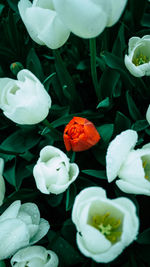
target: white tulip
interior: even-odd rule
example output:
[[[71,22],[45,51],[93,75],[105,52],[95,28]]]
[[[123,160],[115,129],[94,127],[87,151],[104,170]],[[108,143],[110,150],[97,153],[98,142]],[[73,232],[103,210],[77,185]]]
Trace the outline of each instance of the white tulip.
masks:
[[[2,175],[3,173],[4,165],[4,161],[1,157],[0,160],[0,207],[3,203],[3,202],[5,194],[5,183]]]
[[[40,218],[40,215],[39,210],[36,204],[30,203],[21,204],[20,200],[13,202],[5,211],[0,217],[0,260],[5,259],[9,257],[15,253],[21,248],[31,245],[37,242],[46,235],[50,227],[48,221],[44,220],[45,219]]]
[[[70,30],[72,32],[80,37],[85,38],[92,38],[97,36],[106,28],[104,27],[109,27],[113,25],[117,22],[121,15],[128,0],[71,0],[54,0],[54,5],[57,12],[59,16],[63,22]]]
[[[132,130],[127,130],[116,136],[115,140],[112,140],[108,147],[106,158],[106,170],[107,174],[108,182],[111,182],[118,176],[120,179],[116,181],[117,186],[124,192],[128,193],[139,194],[150,195],[150,144],[145,145],[140,149],[135,150],[134,148],[136,144],[138,136],[136,132]]]
[[[138,233],[139,225],[139,221],[136,215],[136,211],[134,203],[127,198],[123,197],[117,198],[112,200],[107,198],[106,193],[104,189],[100,187],[90,187],[81,191],[77,196],[75,200],[72,212],[72,220],[76,226],[78,232],[77,235],[77,244],[81,252],[86,256],[91,258],[97,262],[106,263],[112,261],[119,255],[122,253],[123,249],[135,240]]]
[[[149,50],[150,44],[150,35],[146,35],[141,38],[137,37],[133,37],[129,39],[129,42],[128,47],[129,45],[128,51],[128,55],[125,55],[125,64],[127,68],[132,75],[136,77],[149,76],[150,76],[150,48]]]
[[[63,192],[69,187],[72,182],[74,182],[77,177],[79,173],[79,169],[76,163],[69,163],[69,159],[64,152],[57,148],[52,146],[45,146],[40,152],[40,156],[38,160],[36,165],[34,166],[33,173],[35,180],[37,188],[43,193],[48,194],[52,193],[57,194],[59,194]]]
[[[69,38],[70,32],[72,32],[80,37],[85,38],[91,38],[95,37],[101,33],[105,28],[113,25],[117,22],[121,15],[125,7],[127,0],[81,0],[60,0],[33,0],[33,4],[28,0],[20,0],[18,6],[21,17],[32,39],[36,42],[41,45],[45,45],[52,49],[56,49],[62,46],[67,40]]]
[[[11,262],[11,266],[18,267],[24,267],[28,266],[33,267],[57,267],[59,262],[58,257],[54,252],[50,250],[46,250],[44,247],[38,246],[32,246],[20,250],[12,257]]]
[[[146,118],[149,124],[150,124],[150,105],[149,105],[147,110],[146,113]]]
[[[54,8],[53,0],[33,0],[33,4],[28,0],[20,0],[18,7],[21,17],[27,29],[29,34],[33,40],[37,43],[41,45],[45,45],[50,48],[52,49],[56,49],[62,46],[67,40],[69,38],[70,32],[67,28],[58,17],[57,13]]]
[[[44,87],[38,79],[28,70],[24,69],[19,72],[17,76],[18,80],[7,78],[0,78],[0,107],[3,111],[5,116],[14,122],[20,124],[36,124],[40,122],[45,119],[48,114],[49,110],[51,106],[51,99]]]

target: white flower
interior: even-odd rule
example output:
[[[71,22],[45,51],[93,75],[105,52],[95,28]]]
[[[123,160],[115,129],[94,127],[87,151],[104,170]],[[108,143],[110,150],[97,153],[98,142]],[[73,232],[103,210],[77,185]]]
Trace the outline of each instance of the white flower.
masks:
[[[9,257],[15,253],[21,248],[31,245],[37,242],[46,235],[50,227],[48,221],[44,220],[45,219],[40,218],[40,215],[39,210],[36,204],[30,203],[21,204],[20,200],[13,202],[5,211],[0,217],[0,260],[5,259]]]
[[[116,181],[117,186],[123,191],[127,193],[139,194],[150,195],[150,144],[145,145],[140,149],[134,150],[135,145],[138,137],[136,132],[132,130],[127,130],[116,136],[116,138],[109,144],[106,157],[106,170],[107,174],[108,182],[111,182],[118,176],[120,179]]]
[[[85,38],[92,38],[97,36],[106,28],[104,27],[109,27],[113,25],[117,22],[121,15],[128,0],[71,0],[54,0],[54,5],[57,12],[59,16],[64,23],[70,30],[72,32],[80,37]]]
[[[20,124],[35,124],[40,122],[45,119],[48,114],[49,110],[51,106],[51,99],[43,86],[37,78],[28,70],[24,69],[19,72],[17,76],[18,80],[7,78],[0,78],[0,107],[3,111],[5,116],[14,122]]]
[[[37,188],[43,193],[48,194],[52,193],[57,194],[59,194],[65,191],[69,186],[72,182],[74,182],[77,177],[79,173],[79,169],[76,163],[69,163],[69,158],[66,156],[67,155],[57,148],[52,146],[45,146],[40,152],[40,156],[33,170],[33,174],[36,182]]]
[[[149,124],[150,124],[150,106],[149,104],[146,114],[146,118]]]
[[[121,15],[125,7],[127,0],[65,0],[33,0],[33,4],[28,0],[20,0],[18,6],[21,17],[32,39],[39,44],[48,46],[50,48],[55,49],[61,47],[67,40],[69,38],[70,32],[72,32],[80,37],[85,38],[90,38],[95,37],[101,33],[105,28],[113,25],[117,22]]]
[[[41,45],[45,45],[52,49],[55,49],[61,47],[67,40],[70,34],[70,32],[67,28],[58,17],[57,13],[54,8],[53,0],[33,0],[33,4],[28,0],[21,0],[18,5],[19,11],[22,19],[27,29],[29,34],[33,40],[37,43]]]
[[[5,194],[5,183],[2,175],[3,173],[4,165],[4,161],[1,157],[0,160],[0,207],[3,203],[3,202]]]
[[[129,39],[129,42],[128,55],[125,55],[125,64],[127,68],[132,75],[136,77],[149,76],[150,74],[150,48],[149,50],[150,44],[150,35],[146,35],[141,38],[137,37],[133,37]]]
[[[50,250],[46,250],[44,247],[38,246],[31,246],[33,247],[28,247],[20,250],[12,257],[11,262],[11,266],[18,267],[24,267],[28,266],[33,267],[57,267],[59,262],[58,257],[54,252]]]
[[[77,236],[77,244],[80,250],[85,256],[90,257],[97,262],[105,263],[109,262],[113,260],[122,253],[123,249],[135,240],[138,233],[139,225],[139,221],[136,215],[136,211],[135,206],[128,198],[123,197],[117,198],[112,200],[107,198],[106,193],[104,189],[100,187],[90,187],[81,191],[77,196],[75,200],[72,212],[72,219],[78,231]]]

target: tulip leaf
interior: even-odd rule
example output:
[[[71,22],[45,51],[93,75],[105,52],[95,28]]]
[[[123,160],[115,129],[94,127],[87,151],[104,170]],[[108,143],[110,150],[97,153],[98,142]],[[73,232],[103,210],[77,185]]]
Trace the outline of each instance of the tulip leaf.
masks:
[[[41,81],[43,80],[44,74],[43,72],[41,63],[34,49],[32,48],[31,48],[28,54],[26,62],[27,68],[28,69]]]
[[[145,13],[142,18],[141,23],[142,26],[144,27],[148,27],[149,29],[150,25],[150,14],[146,13]]]
[[[145,120],[139,120],[137,121],[133,124],[131,128],[136,131],[141,131],[147,129],[149,127],[149,123]]]
[[[10,7],[13,11],[18,12],[18,4],[19,0],[12,0],[14,1],[10,0],[7,0],[8,3]]]
[[[75,184],[74,183],[70,185],[66,192],[66,211],[69,211],[72,207],[76,194],[77,190]]]
[[[114,128],[114,124],[105,124],[103,125],[102,125],[98,127],[97,128],[98,131],[101,137],[100,142],[100,146],[104,145],[107,146],[113,134]]]
[[[0,148],[1,149],[5,151],[16,153],[23,153],[35,146],[40,140],[41,137],[37,134],[35,130],[34,131],[29,129],[23,130],[25,129],[22,129],[17,131],[12,134],[1,143]]]
[[[72,221],[71,219],[67,219],[64,223],[62,229],[61,228],[61,233],[64,239],[68,241],[71,245],[75,246],[76,244],[74,237],[76,236],[76,230],[75,226]]]
[[[51,207],[55,207],[59,206],[63,198],[63,192],[62,194],[54,195],[55,194],[50,194],[50,195],[45,197],[46,199],[46,200]]]
[[[2,4],[0,4],[0,16],[5,6]]]
[[[143,232],[139,234],[137,241],[138,243],[143,244],[150,244],[150,228],[147,229]]]
[[[142,117],[139,110],[138,109],[136,105],[129,92],[128,90],[126,93],[126,97],[128,106],[129,112],[132,118],[132,119],[136,121],[136,120],[140,120]]]
[[[4,176],[8,182],[9,183],[15,187],[17,190],[16,179],[16,158],[12,159],[10,162],[9,161],[5,167],[4,174]]]
[[[120,132],[131,128],[131,121],[122,113],[118,111],[117,110],[115,121],[115,128],[114,133],[115,131],[115,135],[119,134]]]
[[[99,103],[97,107],[98,108],[108,108],[110,105],[111,104],[110,99],[111,98],[107,97]]]
[[[92,170],[88,169],[90,170],[82,170],[82,173],[84,173],[88,175],[92,176],[96,178],[105,179],[107,179],[106,174],[106,172],[101,170]]]

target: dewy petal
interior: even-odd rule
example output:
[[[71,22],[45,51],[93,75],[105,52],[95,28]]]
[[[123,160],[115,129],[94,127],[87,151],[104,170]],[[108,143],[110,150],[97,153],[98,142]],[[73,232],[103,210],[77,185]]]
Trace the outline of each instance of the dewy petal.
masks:
[[[33,171],[33,175],[35,179],[36,185],[37,187],[42,193],[49,194],[49,193],[48,189],[46,185],[46,181],[44,175],[42,171],[42,169],[40,165],[41,164],[36,164],[34,167]]]
[[[40,219],[39,228],[37,232],[30,241],[30,245],[34,244],[44,237],[47,233],[50,227],[49,222],[46,220],[42,218]]]
[[[149,104],[146,114],[146,118],[149,124],[150,124],[150,106]]]
[[[38,208],[36,204],[32,203],[24,203],[26,204],[22,204],[19,212],[23,212],[27,214],[31,217],[32,223],[38,225],[40,221],[40,213]]]
[[[12,219],[8,218],[10,219],[0,222],[0,260],[3,259],[7,258],[13,254],[20,248],[28,245],[29,243],[29,234],[28,229],[25,224],[25,223],[18,219]]]
[[[47,254],[48,253],[50,257],[49,261],[45,264],[45,267],[57,267],[59,263],[59,260],[57,254],[56,256],[56,252],[55,254],[52,250],[47,250]]]
[[[108,147],[106,158],[106,170],[107,174],[108,182],[111,182],[117,177],[119,170],[121,167],[131,149],[134,147],[137,141],[138,136],[136,132],[136,131],[131,130],[128,130],[124,131],[120,134],[116,136],[114,140],[112,140]]]
[[[123,12],[126,4],[127,2],[127,0],[110,0],[111,11],[108,17],[109,19],[107,23],[107,27],[113,26],[119,19]]]
[[[81,0],[55,0],[54,3],[55,9],[61,19],[68,28],[75,34],[83,38],[91,38],[95,37],[101,33],[104,29],[106,26],[108,18],[108,12],[110,7],[109,5],[109,1],[107,0],[82,0],[82,4],[81,5]]]
[[[9,219],[16,218],[18,214],[19,210],[21,206],[21,201],[19,200],[15,201],[3,212],[3,213],[0,217],[0,222],[5,221],[3,220]]]

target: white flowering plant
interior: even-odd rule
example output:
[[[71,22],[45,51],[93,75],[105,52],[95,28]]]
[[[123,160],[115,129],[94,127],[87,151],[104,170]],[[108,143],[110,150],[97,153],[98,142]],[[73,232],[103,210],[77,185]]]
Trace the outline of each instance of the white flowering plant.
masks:
[[[8,0],[0,0],[0,7],[0,267],[70,267],[104,267],[145,267],[150,266],[149,252],[150,248],[150,226],[148,212],[150,193],[150,35],[150,1],[146,0]]]

